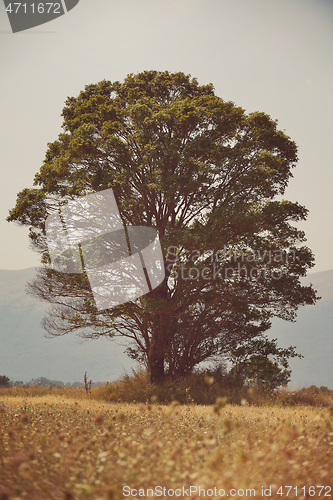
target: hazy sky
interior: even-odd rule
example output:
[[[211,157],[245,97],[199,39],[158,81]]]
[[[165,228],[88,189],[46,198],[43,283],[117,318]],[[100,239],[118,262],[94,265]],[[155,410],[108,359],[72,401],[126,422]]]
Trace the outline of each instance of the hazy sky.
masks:
[[[310,211],[308,219],[299,226],[306,232],[308,245],[317,257],[314,271],[332,270],[333,196],[332,150],[333,136],[333,0],[81,0],[75,8],[57,20],[23,32],[12,34],[3,3],[0,3],[0,110],[1,191],[0,196],[0,269],[19,269],[39,264],[39,256],[30,250],[26,229],[5,221],[9,209],[14,206],[17,192],[32,185],[34,176],[41,166],[48,142],[53,142],[61,131],[61,114],[66,96],[76,96],[85,85],[105,79],[122,81],[127,74],[151,69],[183,72],[197,78],[200,84],[214,83],[216,94],[226,100],[231,100],[249,112],[262,110],[278,121],[279,125],[299,146],[299,162],[284,198],[304,204]]]

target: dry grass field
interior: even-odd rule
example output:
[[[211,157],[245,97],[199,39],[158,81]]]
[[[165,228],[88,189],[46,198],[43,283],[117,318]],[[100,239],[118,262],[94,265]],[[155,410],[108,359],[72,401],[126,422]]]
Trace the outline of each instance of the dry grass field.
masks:
[[[333,498],[333,420],[332,409],[324,407],[299,406],[289,407],[269,406],[229,405],[221,400],[214,406],[180,405],[175,402],[168,405],[106,402],[93,400],[88,396],[72,399],[63,395],[47,395],[36,397],[15,397],[0,393],[0,500],[7,500],[72,500],[76,499],[111,500],[152,497],[163,498],[259,498],[288,499]]]

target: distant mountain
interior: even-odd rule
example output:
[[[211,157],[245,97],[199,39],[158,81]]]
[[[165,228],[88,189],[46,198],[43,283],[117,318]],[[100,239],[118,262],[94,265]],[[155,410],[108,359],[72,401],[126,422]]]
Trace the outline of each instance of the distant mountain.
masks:
[[[299,309],[296,323],[290,323],[276,318],[269,333],[269,338],[277,338],[280,347],[287,347],[295,344],[297,352],[303,355],[304,359],[295,358],[290,361],[290,366],[292,370],[291,385],[295,388],[305,387],[310,385],[323,386],[333,389],[333,270],[311,273],[301,281],[305,285],[312,284],[322,298],[313,306],[306,306]]]
[[[84,371],[88,371],[88,378],[95,382],[115,379],[126,371],[130,372],[135,365],[123,352],[125,348],[113,340],[109,341],[105,339],[85,341],[79,340],[73,335],[49,339],[44,337],[45,331],[39,326],[47,308],[43,303],[25,294],[25,284],[35,276],[35,268],[15,271],[0,270],[0,375],[5,375],[14,380],[26,381],[43,376],[49,379],[66,382],[83,381]],[[292,376],[292,386],[296,388],[311,385],[326,386],[333,390],[333,270],[310,274],[303,280],[304,284],[312,283],[322,298],[315,306],[307,306],[299,310],[296,323],[290,323],[276,319],[269,333],[269,338],[277,338],[279,346],[284,347],[295,345],[298,352],[306,356],[301,360],[297,359],[291,360]]]
[[[48,306],[25,293],[26,282],[35,277],[35,267],[22,270],[0,270],[0,375],[5,375],[14,380],[28,381],[43,376],[51,380],[61,380],[65,382],[83,381],[85,370],[89,378],[95,382],[111,380],[116,378],[125,372],[130,372],[135,363],[123,352],[125,348],[112,341],[105,339],[83,341],[72,335],[48,339],[43,336],[47,333],[40,325],[42,319]]]

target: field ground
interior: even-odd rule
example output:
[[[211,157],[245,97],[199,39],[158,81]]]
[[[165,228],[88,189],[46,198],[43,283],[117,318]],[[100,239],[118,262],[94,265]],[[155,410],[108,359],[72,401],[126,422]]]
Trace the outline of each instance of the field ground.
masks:
[[[181,406],[175,402],[168,405],[107,403],[88,399],[70,399],[63,396],[13,397],[2,394],[0,406],[0,500],[72,500],[76,499],[111,500],[152,497],[163,498],[259,498],[288,499],[333,498],[333,417],[331,408],[305,406],[286,407],[224,406],[220,401],[220,407],[187,405]]]

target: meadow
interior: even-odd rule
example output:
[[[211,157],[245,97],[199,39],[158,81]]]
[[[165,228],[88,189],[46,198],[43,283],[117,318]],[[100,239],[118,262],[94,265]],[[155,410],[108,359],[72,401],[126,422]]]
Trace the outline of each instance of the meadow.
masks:
[[[333,498],[333,411],[329,404],[316,406],[302,403],[291,406],[275,402],[259,404],[251,404],[243,399],[240,404],[228,404],[226,398],[218,398],[214,405],[196,405],[189,396],[187,403],[181,405],[176,401],[158,405],[156,396],[150,403],[130,402],[115,402],[112,397],[105,401],[105,390],[114,395],[115,387],[94,388],[89,394],[82,389],[73,390],[11,389],[0,391],[0,500],[74,500],[78,499],[111,500],[153,497],[162,498],[259,498],[288,499]]]

